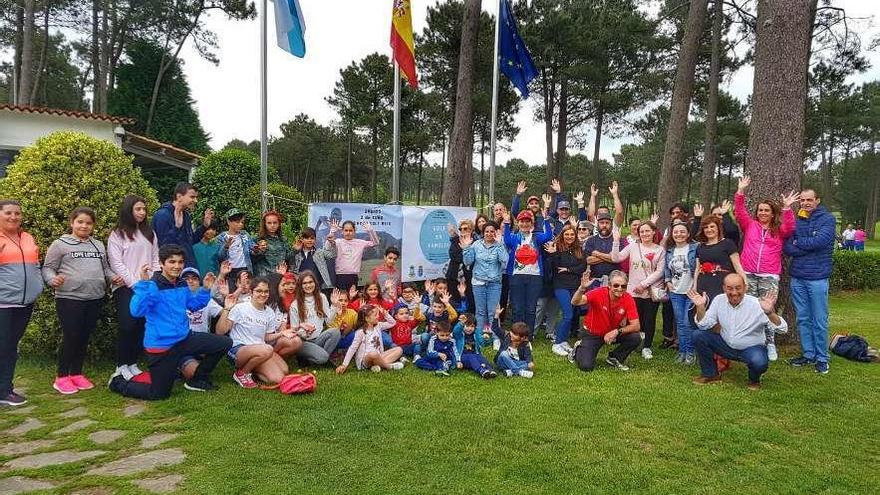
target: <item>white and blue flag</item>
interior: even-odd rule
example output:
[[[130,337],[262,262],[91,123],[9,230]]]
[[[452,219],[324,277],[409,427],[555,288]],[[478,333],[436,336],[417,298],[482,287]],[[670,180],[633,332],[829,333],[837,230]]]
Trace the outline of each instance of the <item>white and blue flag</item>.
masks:
[[[297,57],[303,58],[306,52],[304,36],[305,28],[304,17],[298,0],[273,0],[274,6],[277,43],[279,47]]]

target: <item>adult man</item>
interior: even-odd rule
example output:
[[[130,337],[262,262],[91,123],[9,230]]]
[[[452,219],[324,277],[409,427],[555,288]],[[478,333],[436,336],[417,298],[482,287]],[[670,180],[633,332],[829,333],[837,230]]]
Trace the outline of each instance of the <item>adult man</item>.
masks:
[[[820,199],[814,190],[805,188],[800,197],[800,210],[797,216],[795,233],[784,244],[784,253],[791,257],[789,272],[791,276],[791,298],[796,310],[802,355],[788,361],[793,366],[814,365],[817,373],[825,374],[829,372],[828,301],[829,280],[832,270],[832,255],[834,248],[836,228],[836,220],[820,203]]]
[[[214,214],[211,208],[206,209],[201,226],[193,232],[191,212],[195,207],[198,199],[198,193],[194,186],[187,182],[179,182],[175,187],[172,197],[172,201],[164,203],[156,212],[153,217],[153,227],[156,233],[159,247],[168,244],[175,244],[184,250],[186,267],[196,267],[197,263],[193,248],[194,243],[201,241],[205,227],[211,224],[214,218]]]
[[[843,248],[846,250],[855,251],[855,235],[856,231],[851,223],[847,224],[846,228],[841,235],[843,243]]]
[[[701,370],[701,375],[693,379],[694,384],[707,384],[720,382],[721,378],[717,370],[714,354],[730,359],[743,362],[747,365],[749,380],[748,387],[751,391],[760,389],[760,377],[767,370],[769,362],[766,345],[766,330],[768,325],[773,332],[784,333],[788,330],[784,319],[775,313],[776,293],[772,291],[760,300],[753,296],[746,294],[746,282],[738,273],[731,273],[724,278],[724,294],[720,294],[713,299],[707,312],[708,299],[705,293],[699,294],[692,288],[688,295],[696,308],[695,322],[698,328],[693,335],[694,346]],[[716,333],[714,328],[717,324],[720,328],[720,332]]]
[[[536,221],[536,225],[543,225],[543,219],[541,213],[540,198],[535,195],[530,195],[526,201],[526,210],[531,211]],[[521,209],[521,196],[527,191],[527,185],[526,181],[522,180],[517,183],[516,193],[512,199],[511,208],[511,213],[515,218],[519,213]]]
[[[613,223],[615,228],[620,228],[624,220],[624,211],[622,202],[619,196],[619,187],[617,181],[613,181],[612,184],[608,189],[612,196],[614,207]],[[610,214],[610,209],[606,206],[601,205],[596,207],[599,190],[595,184],[591,184],[591,195],[587,210],[588,220],[592,220],[596,218],[598,214],[603,213]]]
[[[612,262],[610,254],[613,242],[612,233],[613,224],[611,215],[607,212],[600,212],[596,214],[597,233],[587,239],[584,248],[584,252],[587,256],[587,262],[590,267],[591,276],[598,279],[591,288],[595,287],[601,284],[601,278],[609,276],[614,270],[620,270],[620,264]]]

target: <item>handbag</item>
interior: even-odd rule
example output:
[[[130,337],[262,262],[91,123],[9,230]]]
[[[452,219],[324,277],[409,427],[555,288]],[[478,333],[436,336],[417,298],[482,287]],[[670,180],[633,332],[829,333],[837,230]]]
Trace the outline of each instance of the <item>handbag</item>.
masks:
[[[669,299],[667,291],[665,286],[652,285],[649,288],[650,297],[653,302],[667,302]],[[639,244],[636,245],[638,249],[640,258],[645,259],[642,254],[641,249]],[[643,265],[642,268],[646,275],[646,277],[650,275]],[[653,264],[653,261],[650,262]]]
[[[287,395],[313,393],[316,389],[316,377],[310,373],[305,374],[289,374],[284,377],[279,384],[279,391],[283,394]]]

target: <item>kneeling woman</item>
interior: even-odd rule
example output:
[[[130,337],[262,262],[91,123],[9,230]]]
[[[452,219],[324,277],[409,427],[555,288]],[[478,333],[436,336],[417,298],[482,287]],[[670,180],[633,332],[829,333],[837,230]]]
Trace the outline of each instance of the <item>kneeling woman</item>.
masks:
[[[588,306],[587,313],[584,319],[584,326],[580,333],[580,341],[576,344],[573,355],[576,365],[583,371],[592,371],[600,348],[604,345],[618,345],[615,349],[610,351],[605,361],[608,365],[622,371],[630,370],[624,363],[629,354],[641,344],[639,317],[634,299],[627,291],[627,276],[622,271],[616,270],[609,275],[609,286],[601,287],[585,292],[593,281],[589,276],[589,271],[583,275],[580,286],[573,295],[571,302],[573,306]]]
[[[216,326],[217,333],[224,334],[229,333],[234,345],[228,352],[228,356],[236,370],[232,378],[244,388],[254,388],[258,385],[253,380],[252,373],[256,373],[260,379],[270,384],[277,384],[289,371],[284,358],[297,352],[302,346],[302,342],[292,330],[286,329],[283,321],[278,318],[277,312],[267,305],[270,293],[270,283],[268,279],[261,277],[254,279],[251,301],[236,304],[236,295],[226,296],[224,309]]]

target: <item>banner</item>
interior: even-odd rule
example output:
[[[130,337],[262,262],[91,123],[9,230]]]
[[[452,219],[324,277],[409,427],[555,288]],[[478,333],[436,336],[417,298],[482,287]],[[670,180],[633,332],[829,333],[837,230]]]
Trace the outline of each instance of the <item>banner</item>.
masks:
[[[403,227],[401,205],[378,205],[354,203],[315,203],[310,205],[308,223],[316,232],[316,246],[323,246],[330,229],[331,220],[336,220],[341,230],[336,234],[338,238],[342,237],[341,227],[344,221],[353,221],[356,225],[356,238],[369,240],[369,236],[360,224],[365,220],[373,226],[380,243],[375,247],[365,250],[363,254],[359,280],[360,286],[369,281],[369,276],[372,269],[382,263],[385,249],[390,246],[394,246],[402,250],[401,242]]]
[[[473,220],[476,216],[475,208],[459,207],[429,207],[403,206],[403,225],[404,239],[401,254],[402,281],[419,281],[444,277],[449,261],[449,250],[450,244],[448,228],[450,224],[457,228],[461,220],[468,219]]]

